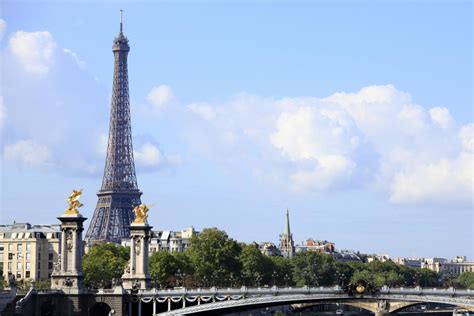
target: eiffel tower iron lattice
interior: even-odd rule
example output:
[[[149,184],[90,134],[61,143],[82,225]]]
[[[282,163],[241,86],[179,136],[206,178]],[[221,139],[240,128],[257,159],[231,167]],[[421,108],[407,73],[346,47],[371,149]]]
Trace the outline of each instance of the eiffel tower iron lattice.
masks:
[[[100,242],[120,242],[122,238],[129,238],[129,226],[133,220],[133,208],[141,203],[140,197],[142,193],[138,188],[134,162],[132,140],[129,93],[127,59],[130,48],[127,39],[123,33],[122,13],[120,23],[120,32],[114,40],[112,48],[114,55],[114,70],[110,120],[107,153],[105,166],[101,189],[98,193],[98,202],[85,238],[89,244]]]

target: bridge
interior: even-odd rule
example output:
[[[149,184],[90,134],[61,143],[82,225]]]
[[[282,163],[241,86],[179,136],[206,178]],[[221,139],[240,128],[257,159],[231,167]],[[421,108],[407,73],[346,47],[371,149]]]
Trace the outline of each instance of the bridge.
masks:
[[[378,315],[393,313],[408,306],[424,303],[439,303],[452,305],[474,311],[474,290],[444,289],[435,288],[429,289],[419,287],[413,288],[394,288],[384,287],[375,293],[358,293],[351,295],[344,292],[338,285],[334,287],[321,287],[281,288],[276,287],[266,288],[251,288],[243,287],[238,289],[232,288],[222,289],[214,288],[206,289],[140,290],[132,295],[128,303],[128,316],[135,315],[142,316],[142,304],[152,304],[153,308],[152,315],[221,314],[238,310],[259,308],[260,307],[290,304],[299,308],[303,308],[319,304],[338,303],[363,308]],[[166,312],[157,313],[157,306],[167,304]]]
[[[109,315],[120,316],[193,315],[218,315],[231,312],[255,309],[264,307],[290,305],[296,310],[302,310],[316,305],[337,303],[365,309],[379,316],[395,313],[404,308],[414,305],[428,303],[437,303],[446,304],[474,312],[474,290],[464,290],[451,288],[447,289],[434,288],[430,289],[418,287],[412,288],[394,288],[384,287],[374,292],[366,291],[349,294],[339,286],[327,287],[290,287],[282,288],[274,287],[252,288],[245,287],[237,288],[210,288],[161,290],[155,289],[128,290],[116,285],[113,289],[104,289],[97,291],[85,291],[81,293],[54,290],[42,291],[37,291],[33,288],[25,295],[2,295],[5,299],[4,305],[10,302],[9,307],[1,315],[84,315],[105,316]]]

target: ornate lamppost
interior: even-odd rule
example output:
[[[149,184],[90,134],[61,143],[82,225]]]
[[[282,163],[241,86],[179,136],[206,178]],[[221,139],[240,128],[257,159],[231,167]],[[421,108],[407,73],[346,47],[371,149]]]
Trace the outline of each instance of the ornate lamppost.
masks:
[[[288,281],[290,280],[290,276],[287,274],[286,273],[284,277],[285,283],[286,288],[288,288]]]
[[[274,270],[272,274],[273,282],[273,286],[276,286],[276,278],[278,277],[278,273]]]

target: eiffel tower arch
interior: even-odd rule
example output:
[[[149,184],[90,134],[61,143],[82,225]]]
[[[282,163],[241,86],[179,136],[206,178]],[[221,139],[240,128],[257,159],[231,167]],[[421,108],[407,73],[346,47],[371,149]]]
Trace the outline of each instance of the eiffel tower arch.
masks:
[[[127,60],[130,47],[127,39],[123,33],[122,14],[121,16],[119,33],[113,42],[112,50],[114,55],[114,69],[108,143],[105,166],[101,189],[97,194],[98,200],[92,219],[85,238],[88,244],[92,244],[100,242],[114,242],[118,243],[124,238],[129,238],[129,226],[133,220],[133,208],[141,203],[140,197],[142,193],[138,188],[134,163],[132,139]]]

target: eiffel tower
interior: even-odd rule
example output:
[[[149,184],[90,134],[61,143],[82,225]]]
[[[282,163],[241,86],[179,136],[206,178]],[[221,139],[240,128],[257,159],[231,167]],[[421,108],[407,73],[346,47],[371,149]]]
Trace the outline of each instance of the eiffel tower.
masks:
[[[128,40],[123,33],[122,10],[120,16],[120,32],[114,40],[112,50],[115,58],[112,94],[110,122],[106,160],[101,189],[97,194],[98,200],[92,219],[85,238],[88,244],[92,244],[100,242],[113,242],[118,243],[124,238],[129,238],[129,226],[134,218],[132,210],[137,205],[141,203],[140,197],[142,192],[138,189],[133,154],[130,110],[128,76],[127,59],[130,48]]]

